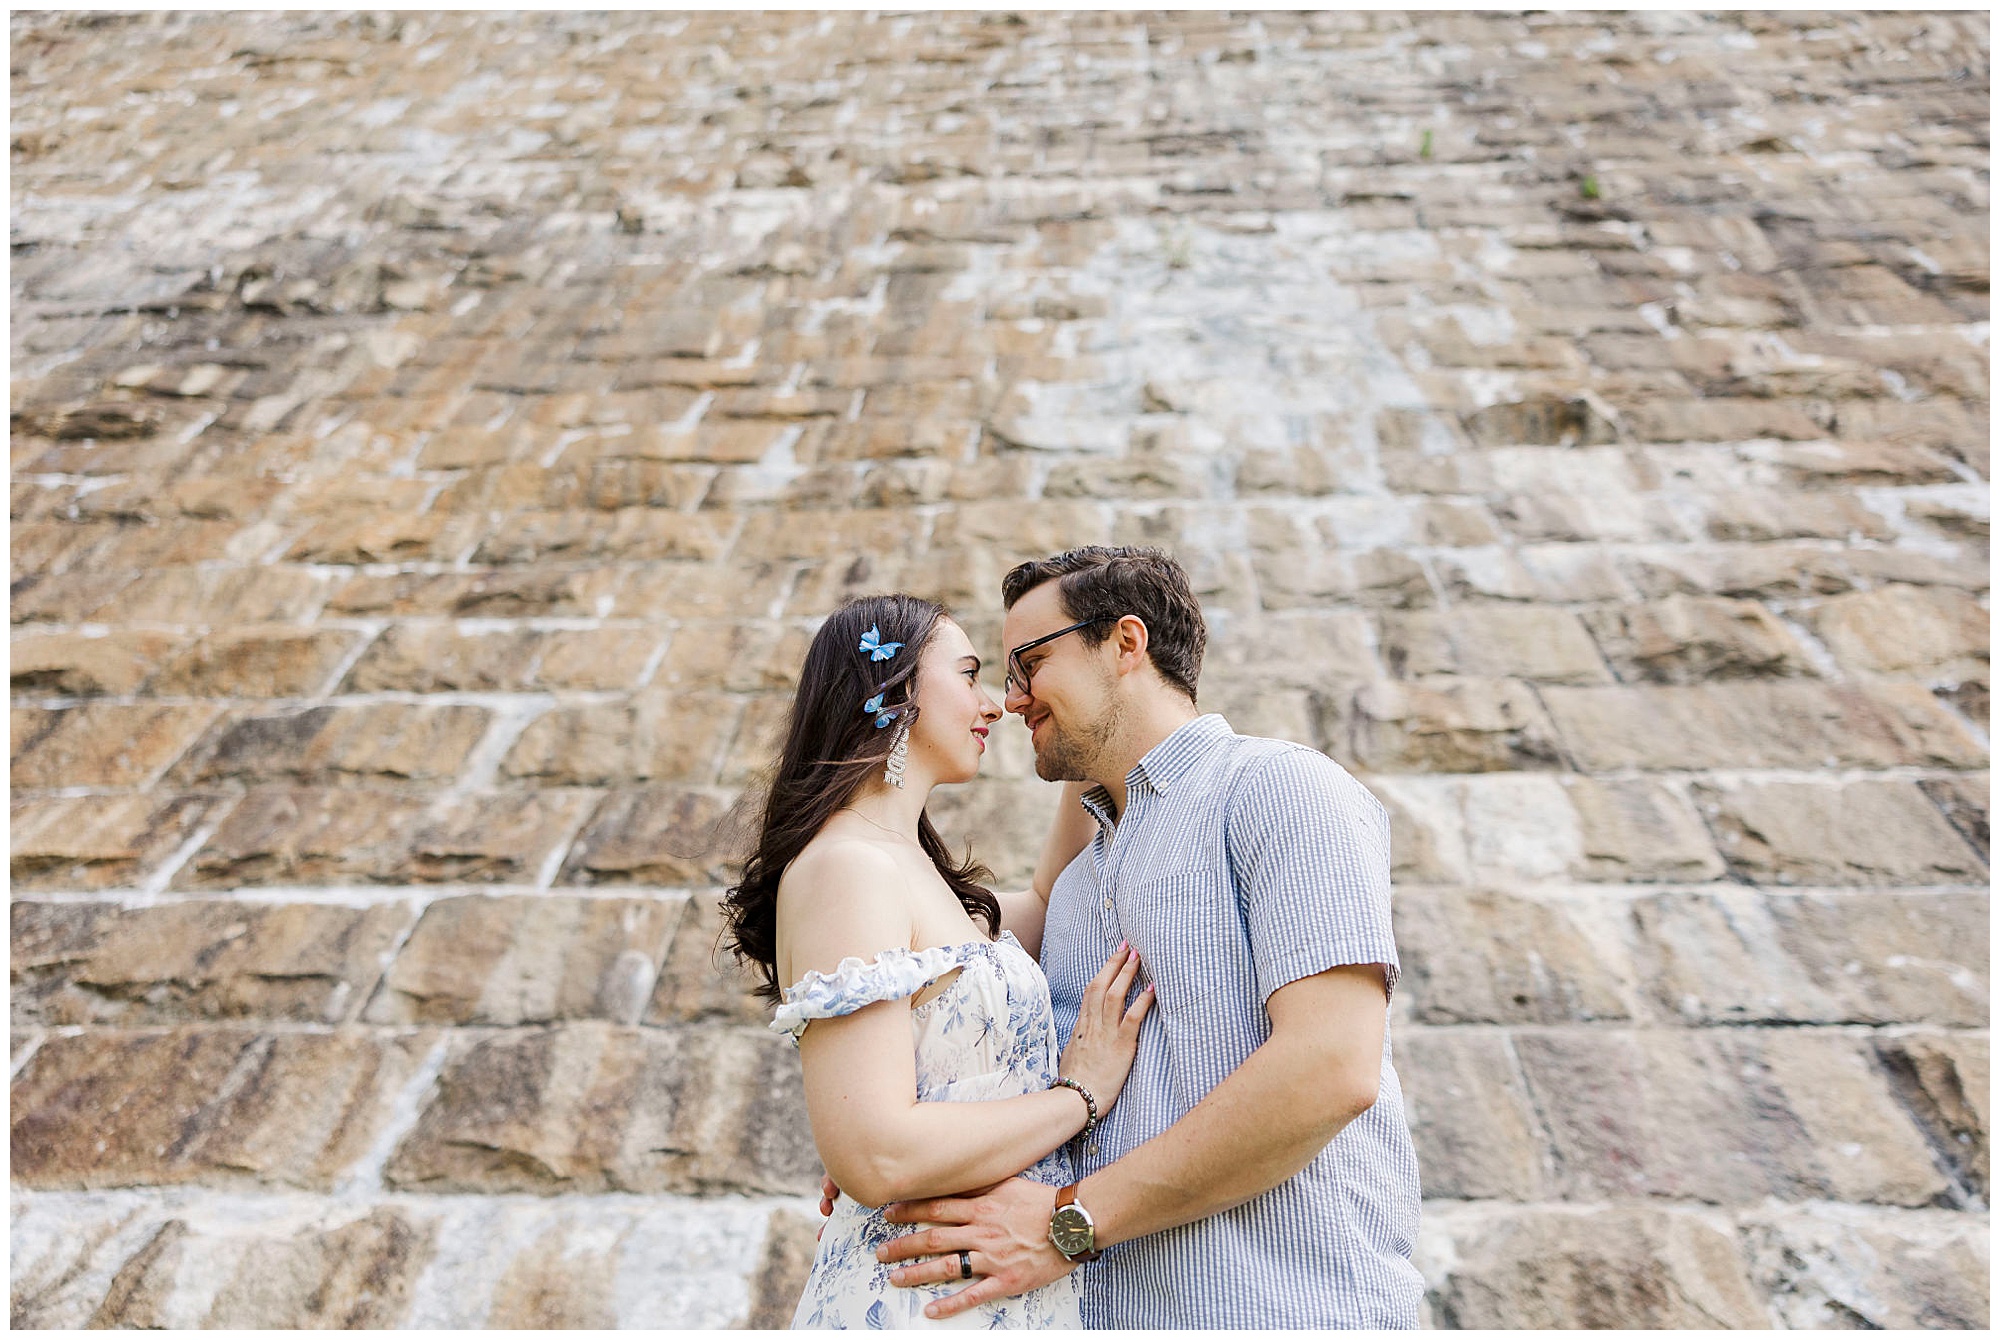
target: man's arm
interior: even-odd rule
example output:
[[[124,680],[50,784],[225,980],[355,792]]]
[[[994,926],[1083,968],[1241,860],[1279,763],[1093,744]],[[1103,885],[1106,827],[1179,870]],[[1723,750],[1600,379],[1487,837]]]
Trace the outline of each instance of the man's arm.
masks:
[[[1347,1124],[1373,1104],[1379,1091],[1387,996],[1380,964],[1339,966],[1280,987],[1266,1001],[1273,1028],[1269,1039],[1172,1127],[1080,1183],[1077,1199],[1092,1215],[1100,1248],[1203,1218],[1241,1204],[1299,1173]],[[908,1203],[890,1208],[892,1223],[933,1222],[944,1226],[896,1238],[877,1252],[884,1261],[946,1256],[906,1267],[891,1277],[900,1286],[958,1279],[957,1250],[974,1250],[983,1280],[926,1307],[926,1316],[941,1318],[1054,1281],[1073,1267],[1046,1239],[1056,1189],[1016,1178],[976,1201],[947,1199]]]

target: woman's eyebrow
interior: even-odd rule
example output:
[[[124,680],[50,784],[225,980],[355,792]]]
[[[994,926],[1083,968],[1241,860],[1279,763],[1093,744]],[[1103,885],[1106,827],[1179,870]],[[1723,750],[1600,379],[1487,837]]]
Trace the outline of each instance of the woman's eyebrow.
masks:
[[[962,662],[969,661],[972,663],[972,667],[976,670],[983,668],[983,663],[977,655],[968,653],[960,658]]]

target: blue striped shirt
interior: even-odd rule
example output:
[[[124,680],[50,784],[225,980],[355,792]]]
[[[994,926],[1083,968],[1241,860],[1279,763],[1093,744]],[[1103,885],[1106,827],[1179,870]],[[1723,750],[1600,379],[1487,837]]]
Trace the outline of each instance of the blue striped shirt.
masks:
[[[1389,822],[1383,806],[1335,761],[1298,744],[1235,734],[1220,715],[1189,721],[1148,753],[1129,774],[1126,811],[1114,826],[1108,791],[1092,787],[1083,800],[1100,825],[1096,839],[1061,874],[1052,893],[1042,954],[1062,1039],[1068,1042],[1086,984],[1122,939],[1136,947],[1158,990],[1130,1079],[1092,1139],[1076,1148],[1079,1178],[1102,1168],[1174,1124],[1270,1036],[1266,998],[1283,985],[1342,964],[1382,964],[1392,989],[1398,972],[1389,905]],[[1415,1328],[1424,1284],[1410,1260],[1421,1210],[1418,1170],[1387,1038],[1386,1020],[1378,1100],[1291,1179],[1232,1210],[1110,1248],[1099,1262],[1081,1265],[1084,1323],[1091,1328]]]

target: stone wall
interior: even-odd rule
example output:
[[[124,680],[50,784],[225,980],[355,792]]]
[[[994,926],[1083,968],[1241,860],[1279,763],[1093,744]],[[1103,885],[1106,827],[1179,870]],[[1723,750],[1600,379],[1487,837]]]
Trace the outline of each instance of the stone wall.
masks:
[[[720,824],[762,764],[813,621],[848,593],[903,587],[952,601],[979,646],[996,651],[999,575],[1017,559],[1092,540],[1169,544],[1194,573],[1214,630],[1202,701],[1241,729],[1313,743],[1362,776],[1394,813],[1403,980],[1393,1030],[1424,1171],[1427,1319],[1438,1326],[1984,1326],[1988,1315],[1988,23],[1985,15],[166,15],[15,14],[12,42],[12,1319],[17,1326],[721,1326],[783,1322],[810,1254],[816,1170],[792,1054],[713,961]],[[940,821],[1018,882],[1053,802],[1010,719],[981,781],[939,802]]]

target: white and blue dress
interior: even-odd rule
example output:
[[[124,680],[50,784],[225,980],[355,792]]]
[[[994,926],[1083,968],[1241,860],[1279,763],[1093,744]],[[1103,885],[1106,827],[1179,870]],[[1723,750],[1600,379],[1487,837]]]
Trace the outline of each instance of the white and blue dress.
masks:
[[[972,1102],[1002,1099],[1047,1089],[1056,1078],[1059,1048],[1047,982],[1038,964],[1008,932],[999,939],[920,950],[890,948],[872,960],[844,958],[831,975],[813,971],[783,992],[772,1028],[797,1040],[811,1020],[841,1016],[876,1002],[907,999],[956,969],[959,975],[936,996],[910,1010],[919,1102]],[[887,1329],[929,1327],[970,1329],[1081,1328],[1077,1273],[1045,1287],[937,1321],[923,1315],[927,1302],[970,1286],[962,1282],[899,1289],[888,1281],[894,1265],[877,1262],[874,1253],[884,1242],[922,1226],[889,1224],[880,1212],[841,1195],[826,1226],[792,1327],[812,1329]],[[1030,1178],[1057,1187],[1074,1179],[1066,1145],[1024,1172]]]

